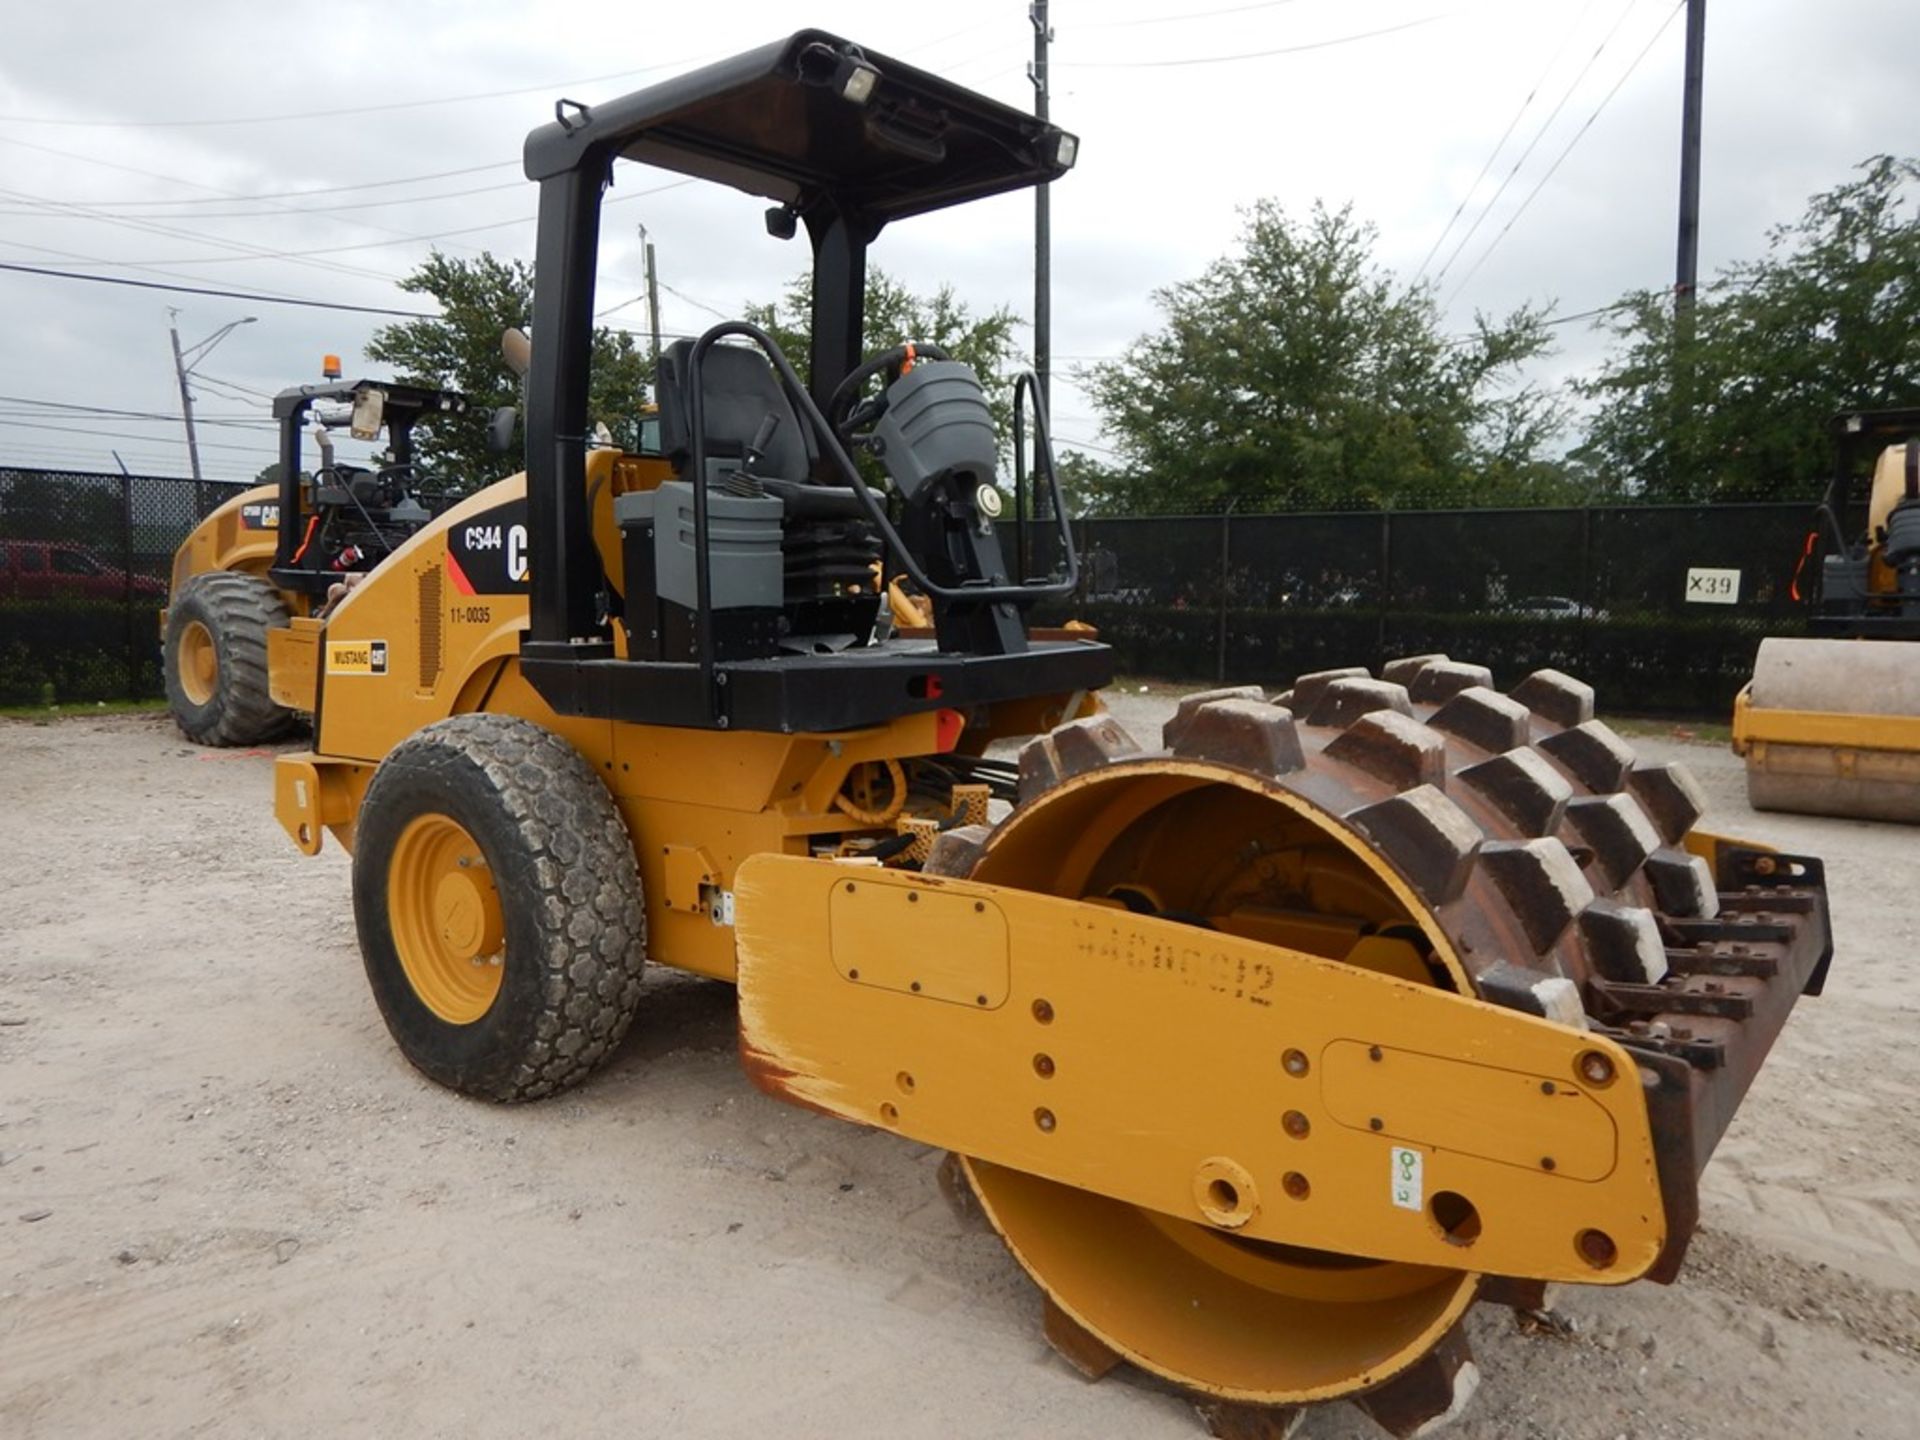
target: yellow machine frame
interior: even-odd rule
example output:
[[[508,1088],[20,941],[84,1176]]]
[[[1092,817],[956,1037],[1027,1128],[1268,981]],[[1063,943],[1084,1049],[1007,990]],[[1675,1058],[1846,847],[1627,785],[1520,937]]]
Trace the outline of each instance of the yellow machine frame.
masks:
[[[829,1065],[793,1097],[862,1120],[919,1133],[904,1116],[936,1106],[941,1065],[969,1074],[984,1053],[1010,1053],[972,1012],[980,1009],[1022,1024],[1012,987],[1067,944],[1081,906],[997,888],[869,870],[858,886],[870,913],[855,920],[846,868],[808,859],[813,838],[850,829],[848,782],[863,768],[1044,731],[1098,703],[1073,693],[1010,705],[962,731],[951,712],[925,712],[868,729],[828,734],[733,733],[580,719],[555,713],[519,675],[518,641],[528,613],[524,596],[457,597],[446,592],[449,536],[521,499],[525,478],[515,476],[463,501],[407,542],[323,619],[301,618],[269,638],[274,698],[316,716],[314,750],[278,760],[275,812],[298,846],[315,854],[326,831],[351,849],[358,806],[381,758],[407,736],[448,715],[481,709],[520,715],[565,738],[603,777],[633,838],[648,910],[649,958],[703,975],[735,981],[743,955],[758,957],[742,1016],[749,1043],[785,1050],[760,1028],[766,1015],[835,1014],[846,1028],[837,1082]],[[1496,1269],[1551,1278],[1624,1281],[1645,1271],[1664,1244],[1645,1112],[1634,1092],[1585,1090],[1577,1082],[1580,1057],[1602,1051],[1610,1074],[1631,1069],[1605,1042],[1432,987],[1386,946],[1373,970],[1276,947],[1270,933],[1215,939],[1210,968],[1291,959],[1312,969],[1322,1008],[1291,1031],[1330,1085],[1318,1131],[1326,1150],[1385,1086],[1395,1092],[1393,1132],[1429,1146],[1446,1136],[1479,1204],[1505,1217],[1554,1216],[1550,1243],[1534,1222],[1501,1225]],[[1120,1167],[1077,1146],[1070,1130],[1043,1136],[1025,1110],[1003,1125],[969,1102],[963,1128],[954,1114],[920,1138],[1167,1211],[1205,1210],[1213,1179],[1240,1198],[1249,1235],[1267,1236],[1284,1196],[1258,1197],[1247,1175],[1206,1178],[1206,1155],[1196,1153],[1195,1195],[1140,1191],[1137,1175],[1166,1175],[1160,1162]],[[1427,1264],[1447,1239],[1423,1225],[1392,1242],[1350,1156],[1317,1167],[1327,1233],[1287,1215],[1294,1241]],[[665,464],[601,450],[589,457],[594,535],[615,587],[622,583],[611,498],[663,479]],[[1103,945],[1184,955],[1193,931],[1120,911]],[[1183,1027],[1186,1067],[1214,1055],[1279,1054],[1280,1039],[1220,1045],[1222,1015],[1201,1012]],[[1166,1006],[1099,998],[1086,979],[1048,981],[1058,1006],[1166,1020]],[[1355,840],[1352,854],[1390,895],[1389,912],[1416,916],[1423,908],[1388,866]],[[926,1082],[911,1103],[865,1074],[878,1064],[892,1082],[894,1053],[915,1054]],[[1221,1120],[1217,1145],[1192,1128],[1186,1144],[1243,1154],[1251,1116]],[[1579,1256],[1573,1238],[1589,1227],[1614,1237],[1606,1266]],[[1096,1027],[1079,1052],[1124,1061],[1134,1047]],[[1534,1190],[1585,1195],[1587,1221],[1559,1235],[1565,1209]],[[1370,1046],[1394,1053],[1391,1081],[1374,1078],[1363,1060]],[[968,925],[977,903],[993,942],[976,944]],[[892,986],[879,976],[905,963],[923,977]],[[1057,1098],[1088,1082],[1070,1073],[1048,1089]],[[1394,1016],[1357,1023],[1389,996]],[[1272,1023],[1257,1007],[1243,1007],[1243,1023]],[[902,995],[914,996],[909,1020],[892,1013]],[[1451,945],[1437,929],[1429,939],[1443,956]],[[740,932],[718,923],[738,908]],[[801,961],[831,954],[831,968]],[[1502,1056],[1490,1069],[1474,1053]]]
[[[522,716],[564,737],[605,779],[633,836],[647,900],[651,959],[729,981],[736,973],[732,932],[711,922],[715,904],[726,904],[738,865],[757,853],[807,855],[809,837],[850,829],[843,793],[861,768],[954,750],[978,755],[994,740],[1032,734],[1098,708],[1096,698],[1073,692],[1000,704],[984,722],[960,726],[953,712],[923,712],[868,729],[825,734],[722,732],[579,719],[555,713],[519,675],[519,640],[529,612],[525,592],[462,598],[448,583],[448,536],[524,499],[525,476],[507,478],[459,503],[412,537],[322,619],[303,617],[269,635],[270,682],[276,702],[315,715],[313,751],[280,758],[274,800],[279,821],[304,853],[318,853],[327,831],[350,850],[358,807],[379,760],[403,739],[438,719],[482,709]],[[591,452],[588,469],[594,536],[612,586],[623,589],[624,575],[611,500],[670,477],[666,462],[607,450]],[[377,642],[384,657],[376,671],[371,658]],[[616,626],[616,652],[624,655],[626,642]]]

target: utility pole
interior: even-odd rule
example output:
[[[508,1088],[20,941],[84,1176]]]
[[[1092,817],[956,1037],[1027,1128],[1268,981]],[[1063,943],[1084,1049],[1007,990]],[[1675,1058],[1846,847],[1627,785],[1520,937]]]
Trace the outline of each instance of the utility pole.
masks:
[[[1051,424],[1050,384],[1051,350],[1050,275],[1050,185],[1042,183],[1035,186],[1035,291],[1033,325],[1034,342],[1033,351],[1040,411]],[[1049,78],[1048,47],[1053,35],[1049,25],[1048,0],[1030,0],[1029,15],[1034,32],[1034,57],[1027,70],[1035,92],[1034,114],[1044,124],[1049,122]],[[1048,462],[1040,447],[1036,444],[1034,500],[1036,516],[1041,510],[1040,496],[1051,493],[1049,479],[1041,474]]]
[[[661,351],[661,328],[655,250],[652,241],[648,240],[645,245],[645,259],[652,355],[653,364],[658,367]]]
[[[651,361],[657,372],[661,351],[661,334],[655,251],[645,225],[638,226],[644,249],[644,262],[652,348]]]
[[[197,444],[189,379],[194,369],[233,330],[245,324],[255,323],[256,317],[249,316],[226,324],[205,339],[183,349],[177,327],[178,308],[169,307],[171,344],[181,402],[192,475],[198,495],[202,476]]]
[[[1687,0],[1687,12],[1678,239],[1674,296],[1682,341],[1691,337],[1691,313],[1696,299],[1699,227],[1699,198],[1704,34],[1706,0]]]
[[[1670,464],[1683,469],[1691,468],[1691,425],[1694,409],[1693,345],[1696,329],[1699,198],[1705,0],[1687,0],[1680,194],[1674,304],[1671,443],[1669,447]]]
[[[195,430],[191,395],[177,327],[178,309],[169,307],[170,335],[187,441],[192,477],[197,487],[203,482]]]

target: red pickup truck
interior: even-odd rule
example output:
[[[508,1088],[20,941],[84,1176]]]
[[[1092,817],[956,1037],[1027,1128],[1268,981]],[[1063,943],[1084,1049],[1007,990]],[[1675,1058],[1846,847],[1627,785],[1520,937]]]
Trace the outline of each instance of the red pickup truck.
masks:
[[[52,598],[123,599],[129,594],[140,600],[164,600],[168,588],[163,580],[137,574],[129,578],[124,570],[102,563],[85,547],[74,543],[25,540],[0,540],[0,598],[39,599]]]

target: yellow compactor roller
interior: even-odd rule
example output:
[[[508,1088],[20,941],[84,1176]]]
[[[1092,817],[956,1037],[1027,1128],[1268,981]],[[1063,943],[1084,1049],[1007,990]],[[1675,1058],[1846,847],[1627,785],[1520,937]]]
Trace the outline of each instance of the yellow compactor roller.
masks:
[[[1732,748],[1746,760],[1749,798],[1755,808],[1920,824],[1920,409],[1844,412],[1832,421],[1836,465],[1806,545],[1795,588],[1813,583],[1803,570],[1825,532],[1832,549],[1822,559],[1818,596],[1811,613],[1812,638],[1774,637],[1761,641],[1752,679],[1735,701]],[[1862,472],[1867,477],[1864,527],[1850,544],[1844,527]]]
[[[1458,1414],[1476,1383],[1462,1322],[1476,1300],[1538,1307],[1547,1283],[1673,1279],[1696,1222],[1697,1177],[1800,993],[1819,989],[1830,948],[1820,865],[1699,832],[1700,793],[1679,766],[1638,763],[1575,679],[1543,670],[1503,693],[1485,669],[1435,656],[1303,677],[1276,703],[1250,687],[1188,697],[1160,735],[1130,735],[1096,699],[1113,668],[1107,646],[1029,627],[1032,605],[1075,584],[1072,535],[1058,526],[1059,573],[1029,578],[999,547],[998,440],[977,377],[929,345],[861,355],[864,250],[887,222],[1060,177],[1074,160],[1074,136],[914,68],[813,30],[590,110],[565,101],[525,149],[540,190],[536,338],[527,375],[527,468],[427,523],[324,616],[296,616],[269,637],[274,698],[313,717],[314,748],[276,762],[277,816],[306,852],[333,836],[352,850],[354,917],[371,989],[402,1052],[443,1085],[498,1101],[542,1097],[582,1080],[644,1016],[647,959],[738,984],[742,1063],[770,1095],[951,1151],[947,1177],[1034,1279],[1047,1338],[1087,1375],[1127,1362],[1187,1392],[1217,1435],[1283,1434],[1307,1404],[1349,1397],[1397,1436]],[[585,446],[598,207],[623,158],[723,182],[771,200],[770,232],[809,231],[815,266],[809,384],[762,331],[730,321],[664,355],[657,386],[664,459]],[[890,636],[876,575],[903,573],[925,599],[930,626]]]

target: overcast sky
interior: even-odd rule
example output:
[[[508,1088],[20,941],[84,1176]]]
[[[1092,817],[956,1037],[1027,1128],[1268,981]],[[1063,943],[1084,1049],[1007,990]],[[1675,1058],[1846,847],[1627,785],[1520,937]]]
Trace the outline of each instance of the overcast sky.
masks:
[[[535,190],[518,169],[521,142],[562,94],[592,103],[812,24],[1026,107],[1032,36],[1024,0],[945,6],[715,0],[696,6],[493,0],[342,0],[320,9],[242,0],[71,0],[64,5],[10,5],[0,64],[0,261],[408,310],[422,303],[394,286],[431,248],[532,257]],[[1437,277],[1450,330],[1529,301],[1580,312],[1673,278],[1684,17],[1668,0],[1194,0],[1055,0],[1053,119],[1083,137],[1079,167],[1054,187],[1056,431],[1097,446],[1100,424],[1064,372],[1119,349],[1156,322],[1153,290],[1191,276],[1234,244],[1240,208],[1266,195],[1294,210],[1347,203],[1379,229],[1378,261],[1402,277]],[[0,272],[0,463],[112,470],[115,448],[136,473],[186,473],[167,332],[170,305],[189,345],[250,314],[202,363],[195,387],[207,475],[246,478],[273,457],[262,395],[318,377],[323,352],[342,354],[351,379],[379,317]],[[1761,253],[1766,233],[1872,153],[1920,153],[1912,67],[1920,48],[1920,7],[1911,0],[1716,0],[1708,16],[1701,272]],[[629,170],[605,218],[598,295],[603,310],[642,291],[636,225],[646,223],[659,251],[665,329],[688,333],[780,291],[806,257],[763,233],[760,201],[700,183],[624,200],[667,177]],[[1021,194],[906,222],[882,236],[873,260],[919,290],[950,282],[975,306],[1032,311],[1032,200]],[[1560,351],[1539,373],[1553,382],[1592,366],[1606,342],[1582,323],[1559,328]],[[113,417],[26,400],[144,413]],[[611,317],[640,328],[643,304]]]

